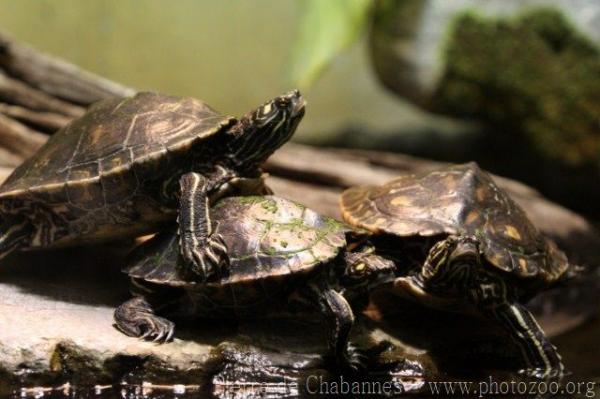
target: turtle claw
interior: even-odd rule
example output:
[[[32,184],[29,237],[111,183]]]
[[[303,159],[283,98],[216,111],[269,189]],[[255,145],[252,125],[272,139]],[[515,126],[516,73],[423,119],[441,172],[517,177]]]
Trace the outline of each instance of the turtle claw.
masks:
[[[339,366],[341,366],[343,372],[350,374],[362,374],[367,371],[368,367],[369,357],[365,352],[353,346],[349,345],[347,349],[346,354],[343,359],[341,359]]]
[[[205,281],[214,276],[221,276],[223,271],[229,264],[229,258],[227,252],[227,247],[221,235],[217,234],[209,236],[205,245],[201,246],[197,245],[190,249],[188,248],[193,241],[191,240],[183,240],[182,245],[182,254],[188,261],[191,267],[190,269],[199,281]]]
[[[171,342],[173,339],[174,334],[175,330],[174,328],[171,328],[169,332],[168,331],[167,335],[165,339],[165,342]]]
[[[137,337],[141,340],[146,341],[150,341],[160,343],[165,343],[171,341],[174,334],[175,326],[173,322],[150,313],[139,314],[138,312],[135,318],[126,324],[120,323],[117,324],[117,328],[127,335],[130,336]]]
[[[140,336],[139,335],[139,339],[143,341],[147,339],[148,335],[149,337],[152,331],[150,330],[148,330]]]

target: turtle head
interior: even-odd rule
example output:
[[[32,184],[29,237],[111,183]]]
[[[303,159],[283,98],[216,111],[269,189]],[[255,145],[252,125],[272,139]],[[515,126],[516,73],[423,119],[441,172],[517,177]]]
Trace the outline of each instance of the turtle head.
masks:
[[[455,238],[454,237],[453,244],[454,244],[453,249],[450,254],[448,260],[449,264],[462,263],[468,263],[470,264],[475,263],[479,263],[480,257],[480,253],[479,248],[478,241],[475,237],[471,236],[460,236]]]
[[[373,247],[369,247],[359,252],[348,252],[344,254],[345,268],[342,277],[342,284],[346,287],[352,289],[360,287],[368,290],[390,284],[394,282],[396,268],[394,262],[375,254]]]
[[[304,114],[305,110],[305,101],[298,90],[293,90],[274,98],[242,117],[238,125],[231,130],[234,137],[230,142],[228,151],[233,162],[243,169],[252,169],[259,166],[275,151],[291,138]]]
[[[480,261],[480,256],[479,241],[476,237],[468,235],[450,235],[444,240],[438,242],[430,249],[429,254],[425,262],[423,269],[423,278],[429,279],[437,275],[448,266],[463,264],[478,264]]]

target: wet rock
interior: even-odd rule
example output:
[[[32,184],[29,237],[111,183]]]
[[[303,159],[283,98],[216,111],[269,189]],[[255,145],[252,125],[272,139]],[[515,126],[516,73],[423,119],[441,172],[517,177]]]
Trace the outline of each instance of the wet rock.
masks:
[[[47,252],[22,253],[4,260],[0,269],[0,348],[0,387],[30,387],[33,396],[37,387],[53,387],[63,389],[66,382],[78,387],[85,386],[102,391],[123,381],[145,392],[215,390],[215,394],[233,387],[248,387],[253,384],[279,392],[283,389],[301,389],[309,375],[327,379],[333,375],[321,355],[326,351],[326,331],[319,320],[282,318],[240,321],[236,323],[213,320],[192,325],[178,325],[174,342],[162,345],[153,344],[125,336],[113,327],[113,309],[129,296],[127,279],[119,270],[126,247],[84,248]],[[393,370],[375,374],[373,378],[402,381],[408,374],[411,381],[407,388],[414,389],[416,378],[430,372],[421,368],[419,359],[427,357],[426,353],[403,348],[398,352],[382,354],[381,363],[394,363]],[[366,328],[359,323],[352,339],[360,346],[371,347],[381,342],[394,341],[393,337],[374,328]],[[395,365],[399,353],[406,353],[410,361]]]
[[[176,340],[172,345],[157,345],[126,337],[112,327],[112,314],[114,305],[127,295],[126,282],[115,267],[116,257],[109,255],[110,249],[105,248],[96,250],[75,250],[56,252],[21,254],[3,263],[0,273],[0,330],[0,368],[12,377],[13,382],[23,381],[44,382],[58,380],[108,382],[139,369],[185,370],[185,374],[201,373],[203,365],[215,356],[212,352],[214,345],[208,340]]]

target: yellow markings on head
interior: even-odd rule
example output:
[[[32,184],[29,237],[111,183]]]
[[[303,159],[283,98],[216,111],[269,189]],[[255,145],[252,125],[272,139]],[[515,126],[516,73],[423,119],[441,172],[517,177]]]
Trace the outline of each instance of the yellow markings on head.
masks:
[[[412,200],[410,197],[404,196],[397,196],[390,201],[391,205],[396,206],[407,206],[412,205]]]
[[[521,240],[521,236],[519,232],[514,226],[510,225],[506,225],[505,228],[505,234],[510,237],[516,240]]]
[[[361,262],[362,263],[357,264],[354,266],[354,270],[358,272],[363,272],[366,268],[366,264]]]

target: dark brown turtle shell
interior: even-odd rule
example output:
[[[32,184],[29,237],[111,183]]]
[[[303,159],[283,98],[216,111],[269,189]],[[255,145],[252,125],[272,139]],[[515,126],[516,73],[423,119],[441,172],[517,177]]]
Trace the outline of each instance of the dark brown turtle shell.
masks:
[[[350,231],[349,227],[335,220],[317,213],[293,201],[274,196],[248,196],[246,197],[230,197],[220,200],[211,210],[211,219],[213,223],[213,234],[220,234],[228,249],[229,260],[228,275],[212,282],[199,284],[199,288],[228,286],[240,284],[251,284],[256,281],[279,281],[295,276],[308,275],[320,265],[333,260],[346,245],[346,233]],[[180,255],[178,237],[175,230],[169,230],[143,244],[133,255],[128,267],[123,270],[132,277],[161,285],[178,286],[187,288],[197,284],[181,274],[183,261]]]
[[[204,103],[194,98],[179,98],[151,92],[142,92],[130,98],[123,99],[115,98],[96,103],[85,114],[54,134],[43,148],[14,171],[0,188],[0,201],[11,200],[38,201],[45,204],[52,203],[68,202],[69,195],[85,195],[93,197],[106,192],[119,194],[119,185],[136,184],[122,177],[134,164],[155,163],[159,159],[183,153],[197,141],[206,139],[234,123],[235,118],[221,115]],[[116,186],[104,191],[101,186],[107,184]],[[126,191],[136,189],[128,187]]]
[[[377,234],[390,234],[403,237],[414,236],[431,236],[443,234],[465,234],[477,236],[481,243],[481,250],[490,264],[519,278],[534,278],[547,283],[557,280],[568,270],[569,264],[565,255],[554,243],[544,237],[529,220],[524,210],[496,185],[492,178],[474,163],[467,163],[423,174],[401,176],[381,186],[352,187],[341,195],[341,207],[343,219],[352,225],[366,229]]]

